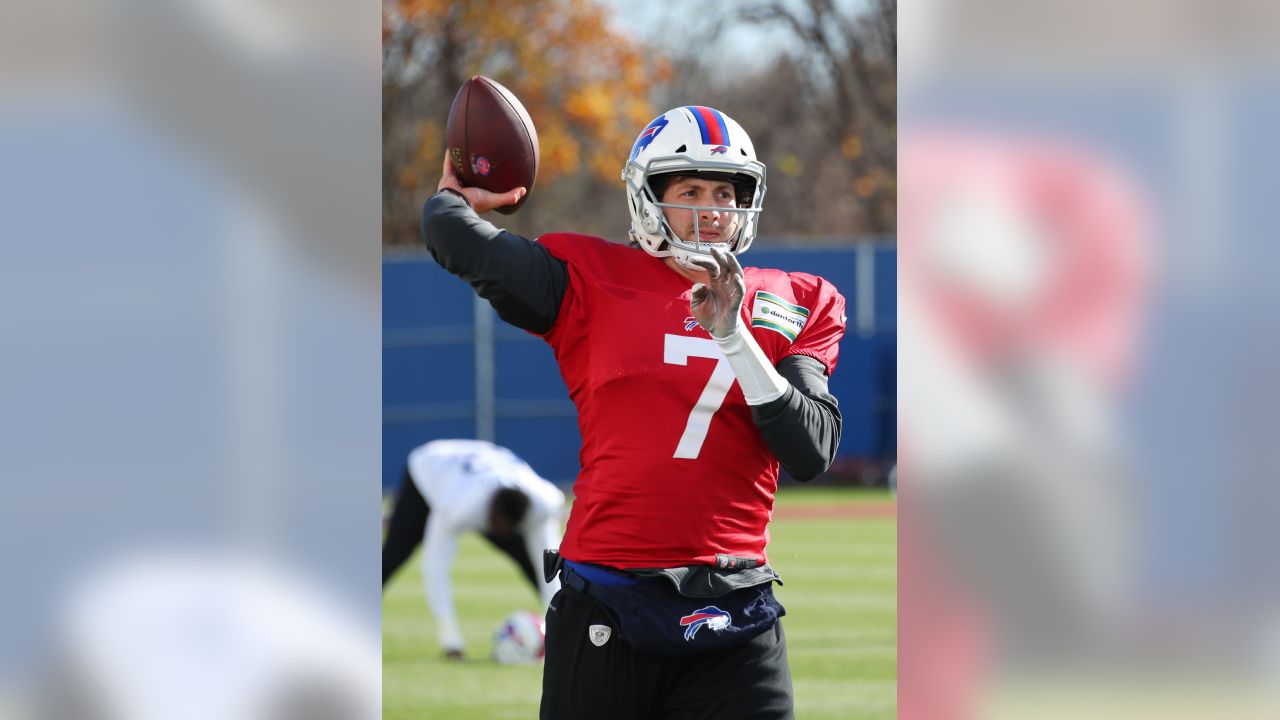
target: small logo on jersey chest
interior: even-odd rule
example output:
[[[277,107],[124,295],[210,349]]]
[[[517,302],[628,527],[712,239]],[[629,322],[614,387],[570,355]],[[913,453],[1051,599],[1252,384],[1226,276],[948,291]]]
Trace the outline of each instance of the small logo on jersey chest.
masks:
[[[751,323],[752,327],[759,327],[774,331],[784,336],[790,341],[794,341],[809,319],[811,310],[789,302],[783,298],[763,290],[758,290],[755,295]]]
[[[685,331],[691,331],[698,327],[699,324],[695,318],[691,316],[685,318],[683,323]]]
[[[600,647],[607,643],[611,635],[611,628],[603,625],[594,624],[589,626],[588,633],[589,639],[593,645]]]

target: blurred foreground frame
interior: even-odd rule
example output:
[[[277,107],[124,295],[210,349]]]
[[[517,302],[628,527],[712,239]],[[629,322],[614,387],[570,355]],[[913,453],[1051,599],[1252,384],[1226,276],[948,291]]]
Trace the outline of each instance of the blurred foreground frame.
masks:
[[[1277,119],[1276,8],[1244,3],[1168,3],[1110,8],[1093,2],[1028,6],[982,1],[960,11],[939,5],[904,11],[900,244],[901,432],[906,448],[901,469],[901,708],[904,718],[1033,717],[1272,717],[1277,713],[1275,617],[1280,616],[1280,584],[1271,550],[1275,545],[1274,442],[1268,438],[1274,384],[1257,359],[1275,357],[1276,339],[1260,309],[1275,301],[1274,283],[1255,271],[1270,249],[1272,203],[1255,192],[1271,176],[1275,146],[1267,130]],[[935,202],[941,177],[956,189],[945,203]],[[1063,174],[1064,161],[1082,170]]]
[[[6,358],[0,385],[5,491],[0,520],[7,592],[0,599],[0,715],[34,712],[39,688],[79,697],[45,704],[47,715],[85,717],[297,717],[308,695],[350,718],[378,714],[377,494],[367,484],[379,471],[378,87],[367,76],[378,60],[376,11],[341,3],[275,4],[136,1],[8,8],[0,30],[8,63],[0,81],[0,179],[8,197],[1,230],[0,294],[13,311],[0,316]],[[327,649],[308,643],[331,630],[343,636]],[[309,630],[294,624],[308,616],[322,622]]]

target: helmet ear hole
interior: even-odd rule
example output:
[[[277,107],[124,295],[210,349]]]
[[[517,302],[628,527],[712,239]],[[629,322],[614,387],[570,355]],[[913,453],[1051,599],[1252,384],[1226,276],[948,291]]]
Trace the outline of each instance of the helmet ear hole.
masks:
[[[740,152],[742,156],[747,157],[748,155],[745,149],[746,148],[740,148]]]
[[[683,153],[687,152],[687,146],[682,144],[682,145],[677,148],[674,152],[679,153]]]
[[[659,231],[660,221],[652,206],[646,206],[643,211],[643,226],[646,232],[650,234],[655,234]]]

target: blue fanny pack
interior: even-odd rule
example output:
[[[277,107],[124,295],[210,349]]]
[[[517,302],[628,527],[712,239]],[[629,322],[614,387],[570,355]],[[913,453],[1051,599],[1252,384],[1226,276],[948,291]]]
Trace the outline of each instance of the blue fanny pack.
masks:
[[[786,611],[773,595],[772,582],[778,577],[771,571],[754,575],[751,581],[759,584],[731,589],[721,595],[692,597],[681,593],[675,581],[665,576],[643,577],[613,571],[599,566],[565,561],[560,574],[562,585],[591,596],[602,604],[617,623],[616,631],[635,651],[666,655],[691,655],[738,646],[771,628]]]

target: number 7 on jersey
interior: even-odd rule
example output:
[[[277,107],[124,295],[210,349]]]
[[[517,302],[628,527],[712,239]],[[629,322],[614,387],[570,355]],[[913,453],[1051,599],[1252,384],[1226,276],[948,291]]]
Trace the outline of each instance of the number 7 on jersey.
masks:
[[[719,409],[736,379],[726,357],[715,342],[710,339],[666,334],[664,344],[664,362],[668,364],[687,366],[688,357],[698,357],[716,360],[715,368],[691,412],[674,454],[674,458],[697,459],[707,434],[712,417]]]

